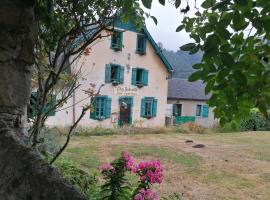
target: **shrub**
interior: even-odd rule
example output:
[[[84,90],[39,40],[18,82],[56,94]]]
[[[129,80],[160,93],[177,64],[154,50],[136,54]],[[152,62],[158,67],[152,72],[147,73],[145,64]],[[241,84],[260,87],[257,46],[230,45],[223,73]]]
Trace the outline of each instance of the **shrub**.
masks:
[[[249,118],[245,119],[241,122],[239,126],[242,131],[256,131],[261,130],[261,131],[265,130],[270,130],[270,118],[265,118],[258,110],[254,109],[252,110],[251,110]]]
[[[86,172],[80,169],[76,163],[66,158],[60,158],[55,162],[55,166],[63,177],[83,193],[90,199],[92,200],[98,199],[99,195],[99,189],[97,185],[97,180],[96,175],[90,175]]]

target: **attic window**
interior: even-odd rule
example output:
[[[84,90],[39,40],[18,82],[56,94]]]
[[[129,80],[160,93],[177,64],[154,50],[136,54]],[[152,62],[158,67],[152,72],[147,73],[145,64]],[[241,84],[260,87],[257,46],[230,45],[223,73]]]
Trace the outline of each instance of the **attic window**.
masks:
[[[138,33],[137,38],[137,44],[136,53],[141,54],[142,54],[142,55],[146,53],[146,39],[144,35],[139,35]]]
[[[118,31],[114,31],[114,32],[111,37],[111,49],[114,49],[116,51],[120,51],[122,48],[122,43],[123,33]]]

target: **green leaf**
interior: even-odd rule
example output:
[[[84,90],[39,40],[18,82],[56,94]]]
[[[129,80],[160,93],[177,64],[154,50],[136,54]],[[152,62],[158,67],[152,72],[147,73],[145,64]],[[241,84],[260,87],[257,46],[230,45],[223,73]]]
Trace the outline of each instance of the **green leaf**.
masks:
[[[216,0],[206,0],[201,4],[201,8],[202,7],[206,9],[207,9],[214,6],[216,2]]]
[[[200,69],[204,67],[205,66],[201,63],[197,63],[192,66],[194,70],[195,69]]]
[[[201,79],[202,71],[197,71],[195,72],[189,76],[188,80],[191,82],[194,82]]]
[[[215,82],[215,79],[212,79],[208,81],[205,88],[205,94],[208,94],[213,90]]]
[[[181,50],[186,51],[190,51],[194,48],[196,47],[195,43],[189,43],[187,44],[186,44],[180,47]]]
[[[180,5],[181,4],[181,0],[175,0],[175,6],[177,9]]]
[[[181,30],[185,28],[185,25],[180,25],[176,28],[176,32],[180,32]]]
[[[156,17],[152,16],[151,17],[152,19],[157,26],[158,21],[157,21]]]
[[[227,29],[220,27],[217,29],[217,31],[220,37],[224,38],[226,40],[230,39],[231,34]]]
[[[221,53],[220,55],[222,62],[224,65],[224,66],[231,67],[233,66],[234,62],[234,58],[228,53]]]
[[[216,49],[219,42],[219,38],[214,34],[210,35],[206,38],[206,39],[204,47],[204,51],[206,52],[213,51],[211,50]]]
[[[217,17],[213,15],[210,15],[208,19],[210,24],[215,25],[216,25],[217,21]]]
[[[142,0],[142,4],[145,5],[143,6],[149,9],[151,9],[152,4],[152,0]]]
[[[164,7],[165,3],[165,0],[159,0],[159,3],[163,5]]]
[[[233,12],[229,12],[231,13],[224,13],[221,19],[218,24],[219,26],[224,28],[228,26],[231,22],[231,20],[232,20],[234,15]]]
[[[245,21],[245,17],[244,19],[243,15],[240,14],[238,10],[237,9],[234,13],[233,20],[233,24],[232,28],[236,31],[244,30],[248,25],[249,23]]]

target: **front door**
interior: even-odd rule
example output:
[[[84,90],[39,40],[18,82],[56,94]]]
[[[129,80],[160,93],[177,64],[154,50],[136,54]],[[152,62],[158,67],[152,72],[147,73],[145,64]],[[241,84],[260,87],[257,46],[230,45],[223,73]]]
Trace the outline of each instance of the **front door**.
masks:
[[[119,126],[121,127],[125,125],[130,125],[132,122],[132,97],[121,97],[119,100],[120,111],[119,114]]]

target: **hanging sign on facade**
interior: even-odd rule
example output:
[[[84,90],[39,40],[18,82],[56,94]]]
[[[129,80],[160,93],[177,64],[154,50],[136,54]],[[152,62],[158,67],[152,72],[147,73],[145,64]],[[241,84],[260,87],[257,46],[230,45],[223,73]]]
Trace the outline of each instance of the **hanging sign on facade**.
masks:
[[[132,87],[132,88],[130,87],[122,86],[118,86],[114,88],[114,94],[125,96],[134,96],[139,95],[139,91],[137,87]]]

